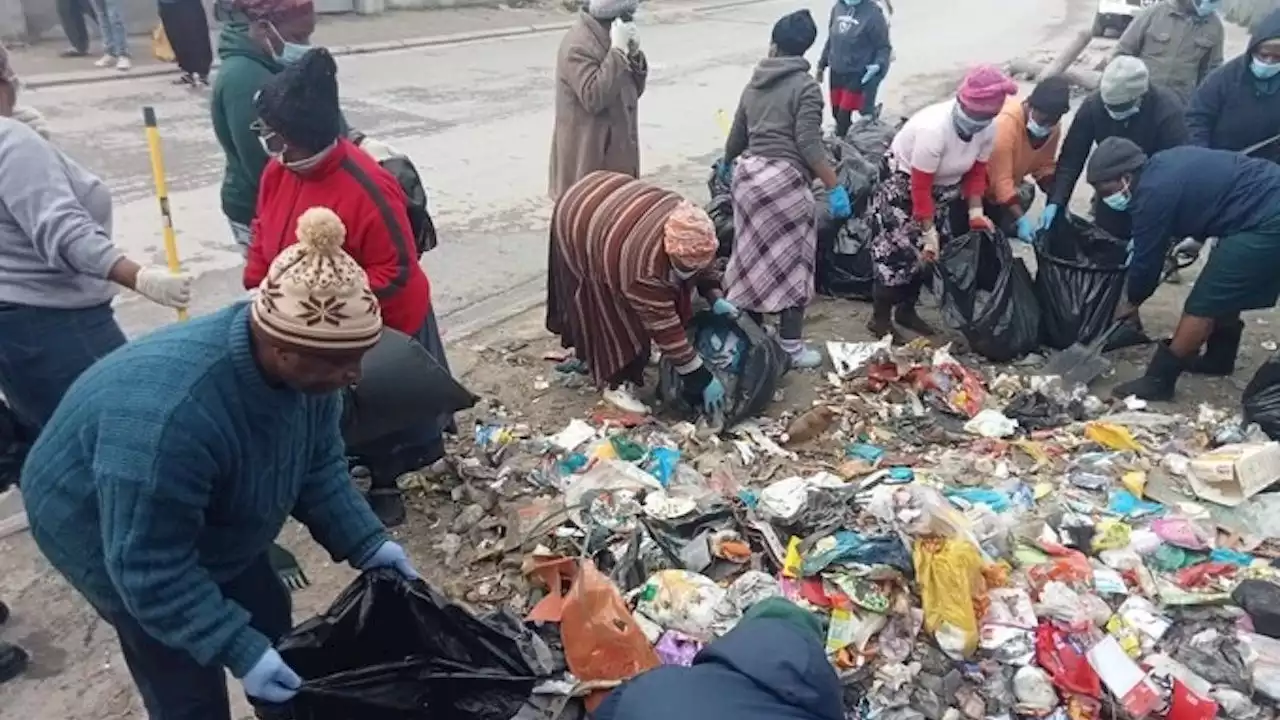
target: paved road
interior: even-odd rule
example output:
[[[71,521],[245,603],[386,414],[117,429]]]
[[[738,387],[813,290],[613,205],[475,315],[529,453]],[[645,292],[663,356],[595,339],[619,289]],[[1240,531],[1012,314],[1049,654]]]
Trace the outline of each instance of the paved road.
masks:
[[[428,183],[443,245],[425,259],[446,329],[457,330],[538,295],[545,261],[546,171],[552,115],[552,73],[559,32],[507,39],[340,58],[340,78],[345,114],[354,125],[412,155]],[[223,161],[210,128],[206,99],[169,85],[169,78],[136,78],[122,81],[32,90],[26,99],[47,113],[60,144],[107,180],[115,194],[116,240],[136,256],[159,256],[160,234],[139,108],[153,104],[160,117],[181,255],[187,267],[198,275],[196,311],[208,311],[239,295],[238,260],[219,209],[218,190]],[[766,50],[771,22],[798,3],[771,0],[738,8],[657,20],[640,17],[642,41],[653,68],[640,115],[644,173],[701,198],[704,169],[723,139],[715,112],[732,109],[753,65]],[[1049,43],[1069,18],[1067,0],[968,0],[963,3],[901,0],[892,26],[897,58],[886,85],[886,102],[920,105],[945,92],[965,65],[982,61],[1001,61]],[[120,299],[121,319],[131,333],[171,320],[172,315],[132,296]],[[810,1],[815,17],[826,18],[827,5]]]

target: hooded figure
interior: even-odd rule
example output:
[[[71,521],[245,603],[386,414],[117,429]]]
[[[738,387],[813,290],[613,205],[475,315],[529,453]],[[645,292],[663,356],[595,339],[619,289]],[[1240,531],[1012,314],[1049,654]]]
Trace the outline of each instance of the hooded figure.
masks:
[[[1163,0],[1144,11],[1130,23],[1116,45],[1114,57],[1131,56],[1143,61],[1150,70],[1152,84],[1170,89],[1185,107],[1197,87],[1213,71],[1222,65],[1225,36],[1223,24],[1216,11],[1222,0]]]
[[[650,670],[611,691],[594,714],[595,720],[838,720],[844,720],[841,682],[825,654],[822,624],[808,612],[783,599],[774,597],[752,606],[735,628],[700,651],[690,667],[666,666]]]
[[[269,80],[255,99],[257,142],[272,158],[263,173],[251,244],[243,273],[245,289],[257,287],[268,274],[273,262],[295,242],[297,222],[308,207],[323,206],[335,211],[346,227],[345,249],[367,275],[387,325],[418,340],[443,367],[448,366],[432,306],[429,280],[421,267],[410,226],[406,197],[397,179],[343,134],[335,60],[325,48],[316,48]],[[368,458],[373,480],[369,498],[380,518],[391,527],[403,522],[405,512],[396,477],[434,462],[444,454],[442,432],[453,423],[449,415],[427,418]]]
[[[827,26],[828,36],[820,55],[815,76],[820,83],[826,70],[830,68],[830,100],[837,136],[843,137],[850,126],[853,111],[870,116],[876,112],[876,92],[888,68],[892,53],[888,24],[883,11],[877,3],[870,0],[837,0],[832,8]]]
[[[758,64],[736,110],[719,173],[732,173],[731,191],[735,223],[734,249],[724,276],[730,304],[754,314],[781,313],[781,343],[796,368],[815,368],[823,362],[820,352],[805,347],[802,339],[803,313],[813,296],[816,246],[812,181],[816,176],[828,190],[827,201],[833,218],[841,219],[851,214],[849,191],[839,184],[821,141],[822,97],[820,84],[809,75],[809,65],[803,56],[816,39],[817,28],[808,10],[800,10],[783,17],[774,25],[769,56]]]
[[[1274,163],[1227,151],[1185,146],[1159,152],[1149,158],[1133,141],[1110,137],[1100,145],[1089,162],[1087,178],[1108,208],[1132,216],[1132,257],[1125,286],[1127,292],[1116,311],[1117,320],[1129,317],[1158,287],[1166,255],[1174,238],[1219,239],[1188,296],[1172,339],[1159,344],[1143,377],[1116,386],[1112,395],[1159,401],[1172,400],[1177,379],[1185,371],[1221,376],[1232,374],[1244,327],[1239,316],[1243,311],[1273,307],[1280,293],[1280,168]]]
[[[1191,143],[1199,146],[1225,150],[1242,151],[1274,138],[1280,138],[1280,9],[1268,14],[1257,26],[1246,52],[1210,74],[1194,94],[1186,117]],[[1280,162],[1280,140],[1254,149],[1250,155]]]
[[[554,202],[578,180],[595,171],[606,170],[638,177],[640,169],[638,130],[638,99],[644,92],[648,70],[647,60],[639,45],[638,33],[633,18],[639,0],[590,0],[563,39],[558,52],[555,75],[555,114],[549,173],[549,196]]]

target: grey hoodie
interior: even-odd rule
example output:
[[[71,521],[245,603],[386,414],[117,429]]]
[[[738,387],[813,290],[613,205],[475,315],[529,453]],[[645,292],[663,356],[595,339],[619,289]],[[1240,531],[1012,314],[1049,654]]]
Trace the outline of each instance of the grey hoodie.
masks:
[[[50,308],[82,309],[109,302],[115,293],[115,285],[106,279],[109,269],[124,255],[110,242],[111,200],[109,191],[98,177],[84,169],[25,123],[14,118],[0,117],[0,303]]]
[[[725,148],[725,160],[730,163],[745,151],[755,155],[789,161],[797,167],[806,179],[812,178],[812,165],[827,161],[821,141],[821,126],[824,103],[820,84],[810,75],[810,64],[802,57],[768,57],[759,63],[742,95]]]

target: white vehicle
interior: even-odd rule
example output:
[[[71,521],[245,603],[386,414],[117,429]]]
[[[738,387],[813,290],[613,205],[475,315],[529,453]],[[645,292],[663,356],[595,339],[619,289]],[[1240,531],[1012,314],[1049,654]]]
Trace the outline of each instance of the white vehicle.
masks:
[[[1123,33],[1133,19],[1145,9],[1155,4],[1159,0],[1098,0],[1096,13],[1093,25],[1093,35],[1099,37],[1105,36],[1108,30],[1115,30],[1117,35]]]

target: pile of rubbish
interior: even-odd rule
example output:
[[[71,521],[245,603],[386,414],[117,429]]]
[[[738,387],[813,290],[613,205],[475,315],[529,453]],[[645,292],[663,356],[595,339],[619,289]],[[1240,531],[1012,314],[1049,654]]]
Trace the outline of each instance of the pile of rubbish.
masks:
[[[505,661],[488,663],[511,691],[556,698],[565,713],[593,708],[608,689],[656,665],[690,665],[701,648],[731,630],[753,603],[781,595],[813,613],[825,625],[828,658],[843,679],[846,717],[905,720],[971,718],[1275,718],[1280,693],[1280,492],[1267,492],[1280,478],[1280,445],[1230,412],[1203,406],[1191,417],[1151,412],[1138,399],[1108,403],[1050,377],[1023,377],[966,365],[945,349],[915,343],[896,347],[887,339],[873,343],[829,343],[833,365],[812,406],[801,412],[742,422],[724,436],[700,425],[602,409],[546,434],[520,423],[505,408],[489,406],[469,443],[433,470],[428,482],[447,488],[471,522],[454,521],[439,545],[453,548],[447,567],[455,574],[509,573],[521,590],[502,604],[524,618],[524,630],[504,622]],[[513,659],[532,633],[554,649],[555,663]],[[486,509],[470,499],[496,494]]]

